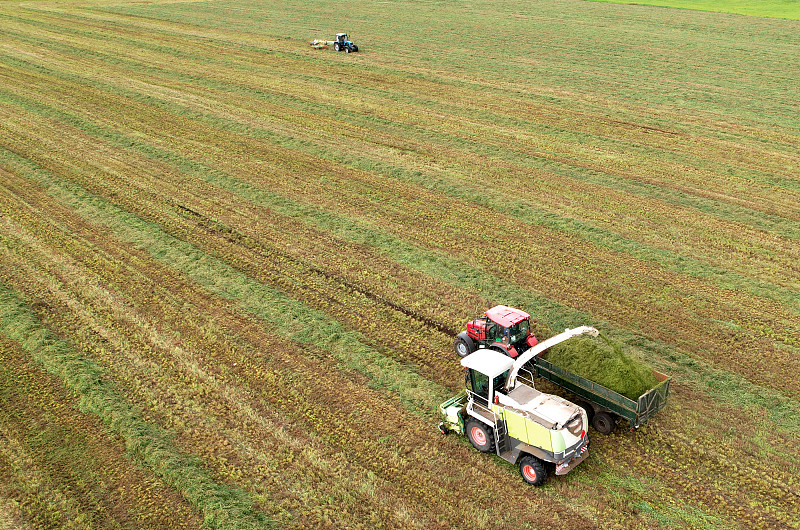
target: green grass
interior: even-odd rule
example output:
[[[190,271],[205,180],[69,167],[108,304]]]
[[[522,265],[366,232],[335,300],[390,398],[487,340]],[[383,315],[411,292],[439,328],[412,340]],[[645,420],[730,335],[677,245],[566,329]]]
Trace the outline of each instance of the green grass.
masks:
[[[577,338],[563,342],[551,348],[546,356],[548,360],[558,366],[604,386],[635,401],[646,392],[656,386],[658,382],[649,367],[622,351],[622,345],[602,335],[597,339],[589,338]]]
[[[310,491],[363,486],[370,495],[343,495],[345,507],[329,520],[354,527],[368,510],[376,527],[428,522],[430,526],[484,526],[488,519],[523,526],[710,527],[791,527],[796,490],[798,407],[798,284],[797,81],[799,77],[797,22],[648,6],[553,0],[527,4],[505,0],[364,2],[343,8],[333,0],[273,2],[251,0],[147,3],[88,1],[84,4],[34,2],[2,10],[0,94],[0,200],[2,205],[0,251],[8,286],[30,301],[42,296],[82,307],[75,325],[67,312],[44,322],[77,352],[99,343],[84,321],[98,322],[134,356],[147,356],[156,336],[155,362],[167,369],[144,395],[164,410],[170,400],[218,415],[206,431],[224,427],[231,445],[223,457],[250,463],[247,445],[265,445],[246,424],[225,426],[229,405],[240,398],[254,412],[266,401],[281,408],[282,441],[311,445],[310,461],[288,448],[275,452],[281,485],[270,481],[271,472],[209,460],[213,469],[256,497],[254,508],[299,524],[306,513],[323,525],[337,496]],[[592,324],[657,370],[672,376],[670,404],[637,432],[592,437],[592,455],[579,469],[535,492],[520,489],[513,468],[472,452],[467,441],[435,437],[436,405],[462,382],[450,335],[490,301],[522,307],[537,319],[540,339],[577,324]],[[466,489],[445,506],[439,501],[454,490],[440,469],[484,475],[502,505],[485,505]],[[308,39],[348,30],[363,51],[348,55],[308,49]],[[208,378],[183,380],[171,368],[173,344],[181,348],[174,361],[207,360]],[[35,271],[50,271],[65,290],[34,287]],[[32,358],[53,350],[14,335]],[[115,303],[106,308],[99,290],[86,296],[81,288],[98,283]],[[230,338],[208,344],[194,326],[200,322],[209,335]],[[533,509],[525,501],[553,503],[556,511]],[[186,449],[207,456],[204,437]],[[325,476],[331,464],[354,481]],[[77,385],[74,373],[55,371],[69,385]],[[98,374],[113,386],[114,366]],[[302,495],[281,499],[283,486]],[[228,387],[209,378],[218,369]]]
[[[610,3],[654,6],[737,14],[758,17],[767,17],[800,20],[800,2],[796,0],[635,0],[631,1],[621,0],[588,0],[590,1]]]
[[[178,451],[171,442],[172,434],[144,421],[141,412],[118,393],[103,368],[74,351],[69,343],[59,338],[39,322],[28,304],[15,292],[0,283],[0,333],[16,342],[50,373],[64,380],[66,386],[80,395],[80,406],[82,411],[97,415],[114,431],[119,433],[125,441],[129,455],[149,467],[168,484],[178,490],[204,514],[204,523],[213,528],[249,528],[258,529],[271,527],[274,523],[262,513],[254,512],[252,500],[247,492],[238,488],[215,482],[198,458]],[[51,434],[42,431],[43,438]]]

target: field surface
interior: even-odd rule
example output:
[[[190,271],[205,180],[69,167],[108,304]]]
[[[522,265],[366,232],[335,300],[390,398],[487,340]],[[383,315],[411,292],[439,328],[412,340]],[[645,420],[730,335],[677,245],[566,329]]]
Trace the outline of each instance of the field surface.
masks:
[[[800,3],[796,0],[760,0],[756,1],[750,0],[591,0],[594,1],[667,7],[725,13],[733,13],[742,15],[800,20]],[[666,17],[671,15],[663,13]]]
[[[97,2],[0,1],[0,527],[39,528],[743,528],[800,528],[800,73],[800,21],[569,0],[360,2],[254,1]],[[590,457],[575,470],[537,489],[525,486],[514,466],[476,451],[463,439],[437,433],[437,406],[461,387],[463,377],[451,345],[456,332],[495,302],[531,312],[540,338],[577,325],[594,325],[650,366],[673,377],[671,402],[635,434],[620,426],[608,437],[591,431]],[[347,30],[362,50],[355,55],[311,49],[306,42]]]

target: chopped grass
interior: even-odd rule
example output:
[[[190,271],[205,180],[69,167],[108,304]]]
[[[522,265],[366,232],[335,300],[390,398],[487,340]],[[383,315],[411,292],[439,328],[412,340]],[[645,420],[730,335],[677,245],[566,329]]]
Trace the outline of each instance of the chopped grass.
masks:
[[[633,400],[637,400],[641,395],[657,385],[658,381],[649,367],[623,352],[620,343],[612,341],[601,334],[600,340],[591,338],[578,338],[563,342],[549,349],[547,358],[551,363],[608,388]]]

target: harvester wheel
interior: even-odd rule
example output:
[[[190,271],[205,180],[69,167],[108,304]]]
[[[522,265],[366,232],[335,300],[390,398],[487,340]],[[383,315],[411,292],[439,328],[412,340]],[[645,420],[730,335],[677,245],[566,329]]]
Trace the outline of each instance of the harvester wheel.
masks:
[[[606,435],[611,433],[615,425],[614,418],[607,412],[604,411],[596,413],[593,417],[592,422],[592,426],[600,433]]]
[[[586,411],[588,421],[591,423],[595,414],[594,409],[587,401],[577,401],[575,404]]]
[[[527,455],[520,460],[519,465],[520,474],[525,482],[534,486],[539,486],[543,484],[547,477],[547,472],[545,467],[540,460],[530,455]]]
[[[474,419],[470,419],[466,425],[467,436],[474,447],[481,452],[489,452],[493,450],[494,446],[494,438],[490,427]]]

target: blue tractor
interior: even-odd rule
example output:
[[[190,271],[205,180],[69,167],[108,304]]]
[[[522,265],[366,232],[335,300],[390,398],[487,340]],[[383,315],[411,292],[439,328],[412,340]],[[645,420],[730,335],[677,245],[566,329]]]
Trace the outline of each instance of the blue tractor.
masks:
[[[344,51],[347,53],[353,52],[357,52],[358,48],[349,38],[348,34],[344,33],[338,33],[334,42],[334,47],[335,51]]]

